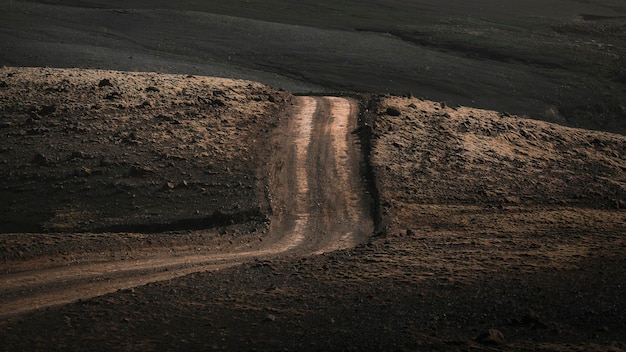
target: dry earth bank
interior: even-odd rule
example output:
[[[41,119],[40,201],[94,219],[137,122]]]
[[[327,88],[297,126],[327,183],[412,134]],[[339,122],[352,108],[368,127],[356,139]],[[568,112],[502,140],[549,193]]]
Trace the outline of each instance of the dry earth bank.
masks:
[[[99,253],[114,249],[129,250],[136,247],[188,245],[207,240],[206,235],[186,233],[191,229],[207,229],[237,223],[227,231],[229,235],[257,233],[252,237],[262,236],[267,230],[266,217],[270,209],[264,191],[268,173],[262,171],[270,152],[269,138],[289,95],[252,82],[192,76],[89,70],[75,70],[5,67],[0,70],[0,180],[0,207],[1,257],[5,260],[85,251]],[[118,232],[106,237],[75,232]],[[16,232],[46,232],[46,235],[10,235]],[[183,231],[175,236],[159,234],[166,231]],[[126,232],[139,232],[147,235],[131,235]]]

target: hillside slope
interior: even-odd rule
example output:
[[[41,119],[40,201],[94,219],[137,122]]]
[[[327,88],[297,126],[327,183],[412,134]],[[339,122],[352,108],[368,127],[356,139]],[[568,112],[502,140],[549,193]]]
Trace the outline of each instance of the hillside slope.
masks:
[[[367,243],[354,248],[306,257],[287,257],[257,261],[216,272],[198,273],[1,321],[0,336],[5,350],[206,350],[368,350],[585,351],[626,350],[624,312],[626,308],[626,232],[626,136],[569,128],[491,111],[460,107],[453,108],[422,99],[381,96],[364,102],[358,133],[370,165],[371,193],[378,201],[374,219],[379,230]],[[251,83],[232,87],[232,101],[221,98],[230,112],[260,105],[272,110],[274,103],[245,97],[286,96]],[[250,147],[236,138],[241,131],[222,125],[214,132],[229,141],[225,147]],[[43,134],[10,136],[13,141],[28,141],[23,148],[32,148],[55,127],[44,125]],[[209,78],[147,75],[164,85],[181,80],[192,83],[208,82]],[[18,170],[44,170],[70,162],[62,158],[51,165],[31,165]],[[76,132],[58,135],[55,144],[70,143]],[[244,160],[224,159],[224,165],[247,165]],[[126,94],[145,94],[144,82]],[[182,98],[177,95],[165,97],[166,107]],[[23,122],[12,122],[7,130],[24,129]],[[168,147],[166,139],[158,139],[154,147]],[[145,153],[136,160],[146,162],[155,157]],[[249,230],[238,229],[234,237],[245,236]],[[139,80],[138,76],[122,75],[127,80]],[[250,129],[265,126],[249,122]],[[99,83],[89,77],[89,86]],[[224,196],[225,206],[233,198]],[[150,196],[136,200],[150,202]],[[20,104],[19,95],[11,104]],[[235,198],[247,201],[245,194]],[[66,95],[68,101],[79,98]]]

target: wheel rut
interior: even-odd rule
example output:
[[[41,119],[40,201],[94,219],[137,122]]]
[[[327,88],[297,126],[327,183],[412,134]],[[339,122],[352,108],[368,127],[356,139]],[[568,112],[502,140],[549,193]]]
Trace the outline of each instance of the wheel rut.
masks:
[[[201,254],[168,255],[164,253],[135,260],[116,260],[57,266],[38,264],[17,273],[5,267],[1,270],[10,274],[0,274],[0,319],[52,306],[60,305],[154,282],[171,279],[195,272],[217,270],[257,259],[271,259],[280,256],[309,256],[352,247],[367,240],[374,230],[370,216],[368,195],[360,175],[361,156],[357,136],[351,133],[356,127],[358,108],[356,100],[337,97],[313,97],[303,96],[297,98],[293,114],[281,131],[282,139],[272,161],[272,185],[273,211],[269,239],[253,248],[216,252],[209,249]]]

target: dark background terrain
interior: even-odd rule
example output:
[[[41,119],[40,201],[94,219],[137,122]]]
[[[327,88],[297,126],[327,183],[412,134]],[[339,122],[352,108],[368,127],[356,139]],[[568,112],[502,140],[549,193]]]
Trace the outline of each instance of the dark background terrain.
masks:
[[[389,0],[385,1],[288,1],[284,0],[184,1],[66,1],[4,1],[0,6],[0,64],[15,66],[79,67],[210,75],[250,79],[297,92],[356,91],[413,95],[437,101],[498,110],[573,126],[625,133],[626,98],[626,4],[618,0],[480,1]]]
[[[183,112],[212,111],[205,101],[182,108],[199,95],[187,73],[252,79],[299,93],[357,91],[416,96],[364,98],[362,112],[371,129],[362,129],[380,205],[379,231],[366,245],[316,256],[257,261],[222,271],[197,273],[0,321],[0,351],[324,350],[511,351],[625,351],[626,221],[626,136],[571,128],[509,116],[506,112],[565,124],[626,134],[625,107],[626,6],[621,0],[397,1],[72,1],[4,1],[0,3],[0,64],[11,66],[81,67],[184,73],[180,91],[162,89],[159,94],[175,96],[159,101],[146,84],[86,89],[112,73],[87,82],[83,71],[68,72],[66,81],[52,75],[42,76],[48,83],[22,88],[8,78],[0,91],[11,104],[33,105],[43,100],[24,93],[13,99],[6,93],[15,87],[80,107],[93,90],[101,100],[115,87],[124,97],[110,106],[129,104],[121,115],[135,117],[178,101]],[[29,159],[10,156],[28,151],[14,141],[35,147],[74,143],[76,138],[106,138],[111,134],[69,133],[58,142],[48,135],[63,128],[54,115],[34,120],[21,108],[22,114],[0,113],[5,124],[4,171],[22,165],[2,187],[23,187],[25,175],[44,181],[66,176],[62,185],[76,189],[76,200],[101,202],[96,185],[86,194],[80,180],[128,174],[133,164],[95,164],[98,159],[65,157],[50,165]],[[41,256],[40,248],[60,257],[108,248],[118,258],[131,258],[132,251],[206,242],[205,235],[184,231],[137,235],[123,241],[109,234],[3,234],[5,252],[19,259]],[[173,169],[145,152],[138,162],[153,162],[154,173],[140,179],[150,192],[124,188],[116,197],[132,199],[134,211],[164,205],[156,200],[168,197],[193,213],[208,195],[230,200],[217,205],[247,208],[253,192],[240,193],[218,178],[233,176],[228,169],[194,177],[213,181],[218,191],[200,192],[197,181],[180,188],[187,175],[163,174],[168,178],[151,185],[148,178]],[[289,109],[288,93],[261,88],[247,99],[224,100],[228,107],[245,109],[271,90],[279,109]],[[222,242],[256,239],[246,223],[218,229]],[[202,172],[204,160],[183,152],[173,163],[185,172]],[[175,131],[190,133],[185,124],[203,121],[194,116],[173,119],[182,123]],[[243,142],[233,130],[214,123],[215,132]],[[187,136],[155,146],[185,147]],[[250,133],[266,138],[271,129],[261,124]],[[75,90],[53,89],[59,81],[73,84]],[[455,107],[459,104],[496,109],[500,112]],[[90,113],[74,108],[76,118],[88,120]],[[107,103],[91,114],[109,116]],[[59,167],[74,167],[79,174],[59,173]],[[172,78],[156,77],[163,87],[172,85]],[[90,177],[81,166],[104,172]],[[241,173],[241,183],[247,185],[253,174]],[[140,138],[149,124],[136,124]],[[261,154],[256,163],[265,164],[269,153]],[[245,111],[240,116],[251,117],[259,114]]]

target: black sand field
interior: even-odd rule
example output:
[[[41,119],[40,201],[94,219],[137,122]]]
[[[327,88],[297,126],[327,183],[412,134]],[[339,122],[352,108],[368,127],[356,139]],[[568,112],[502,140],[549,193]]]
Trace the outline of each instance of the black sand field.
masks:
[[[409,94],[449,104],[492,109],[573,126],[625,133],[626,96],[625,91],[626,5],[618,0],[579,1],[575,0],[443,1],[426,0],[360,1],[302,1],[295,3],[286,0],[184,1],[45,1],[11,1],[0,3],[0,65],[74,67],[193,74],[250,79],[295,92],[321,92],[358,91],[404,95]]]

